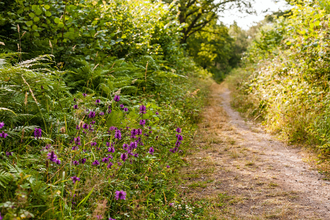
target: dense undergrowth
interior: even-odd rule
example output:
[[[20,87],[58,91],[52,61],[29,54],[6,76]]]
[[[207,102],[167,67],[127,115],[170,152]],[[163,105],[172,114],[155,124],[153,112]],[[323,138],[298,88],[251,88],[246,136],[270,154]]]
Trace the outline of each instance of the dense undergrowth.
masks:
[[[325,0],[311,5],[310,2],[297,5],[291,10],[292,15],[286,18],[281,17],[272,25],[267,25],[262,28],[258,36],[249,49],[245,57],[245,67],[235,70],[228,80],[235,91],[234,106],[251,117],[262,121],[269,130],[280,134],[285,139],[292,142],[313,146],[320,153],[319,157],[329,158],[330,148],[330,138],[329,115],[330,110],[329,63],[329,5]]]
[[[190,145],[211,80],[208,72],[196,66],[192,60],[185,57],[180,42],[179,26],[171,16],[175,16],[169,9],[174,5],[166,5],[159,2],[133,1],[134,5],[124,1],[113,1],[109,4],[102,1],[59,1],[55,4],[46,1],[8,1],[6,13],[0,15],[0,49],[1,53],[0,66],[0,214],[5,219],[164,219],[196,219],[203,214],[203,206],[185,200],[176,188],[176,182],[180,179],[176,171],[184,162],[185,151]]]

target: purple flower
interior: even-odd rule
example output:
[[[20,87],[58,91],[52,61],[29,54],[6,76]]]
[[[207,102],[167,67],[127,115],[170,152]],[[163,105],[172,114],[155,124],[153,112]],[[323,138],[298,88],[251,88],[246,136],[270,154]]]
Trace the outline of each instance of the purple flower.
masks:
[[[159,115],[158,111],[157,113],[156,111],[156,115]]]
[[[81,178],[75,176],[71,177],[71,178],[74,184],[78,181],[80,181],[80,179]]]
[[[72,150],[78,150],[79,149],[78,146],[74,146],[73,145]]]
[[[140,109],[140,114],[146,114],[146,106],[142,105],[141,105],[139,109]]]
[[[75,166],[79,165],[79,161],[75,160],[74,162],[73,160],[73,165],[77,165]]]
[[[183,137],[181,135],[177,134],[176,136],[178,141],[182,141],[183,139]]]
[[[4,122],[0,122],[0,129],[2,129],[4,127],[5,123]]]
[[[170,207],[174,206],[174,203],[169,203],[169,206],[172,206]]]
[[[128,108],[124,108],[124,112],[128,112]]]
[[[109,162],[109,158],[106,157],[102,159],[102,162],[107,163]]]
[[[93,166],[97,166],[101,163],[97,160],[96,160],[92,163]]]
[[[83,96],[86,97],[88,95],[85,93],[83,93]]]
[[[120,101],[120,96],[119,95],[115,95],[114,100],[115,101],[117,102]]]
[[[57,158],[57,155],[53,152],[55,151],[51,151],[51,152],[47,154],[49,160],[53,162],[56,162]]]
[[[108,152],[113,153],[115,152],[115,148],[114,147],[110,147],[109,149],[108,147]]]
[[[94,124],[97,122],[93,120],[93,121],[89,123]],[[91,129],[91,126],[90,127]]]
[[[86,158],[82,158],[81,161],[82,165],[83,164],[88,160]]]
[[[35,138],[37,139],[42,137],[42,130],[39,128],[35,128],[34,133]]]
[[[135,156],[133,157],[136,157],[137,159],[138,155],[137,153],[133,155]]]
[[[97,99],[96,102],[96,104],[99,104],[101,102],[100,99]]]
[[[128,147],[129,145],[125,143],[123,145],[123,149],[126,150],[128,150]]]
[[[124,108],[124,105],[122,104],[120,104],[120,108]]]
[[[13,155],[13,152],[6,152],[6,156],[8,157]]]
[[[96,146],[97,144],[97,142],[91,142],[91,146]]]
[[[61,164],[61,161],[60,160],[56,160],[56,162],[55,163],[59,165]]]
[[[130,147],[131,151],[132,150],[137,148],[137,143],[135,142],[131,142]]]
[[[179,147],[181,143],[180,141],[177,141],[175,145],[177,147]]]
[[[128,157],[128,155],[124,153],[121,155],[121,159],[125,162]]]
[[[170,166],[168,165],[165,167],[170,168]]]
[[[122,163],[120,162],[117,163],[119,164],[117,165],[122,166]]]
[[[98,113],[102,116],[106,113],[103,112]]]
[[[73,109],[74,107],[74,109],[78,109],[78,105],[74,105]]]
[[[137,132],[138,135],[141,135],[142,133],[142,129],[138,129]]]
[[[182,132],[182,129],[178,127],[176,130],[179,134],[180,133]]]
[[[4,219],[3,218],[1,215],[1,212],[0,214],[0,220]],[[113,219],[108,219],[111,220]],[[115,219],[114,218],[114,220],[115,220]]]
[[[149,148],[149,152],[152,156],[154,152],[154,148],[152,147]]]
[[[108,113],[109,114],[113,111],[110,109],[107,111]]]
[[[76,138],[74,138],[74,143],[75,141],[76,145],[81,145],[81,138],[79,136]]]
[[[146,124],[146,120],[140,120],[140,123],[138,123],[142,126],[144,126]]]
[[[122,200],[126,200],[126,192],[124,191],[116,191],[115,194],[116,194],[115,197],[116,200],[121,199]]]
[[[120,130],[116,130],[115,136],[113,136],[117,139],[121,140],[121,131]]]
[[[112,125],[109,129],[110,131],[117,130],[117,128],[113,126]]]
[[[91,111],[88,116],[90,118],[94,118],[95,116],[95,112],[93,111]]]
[[[0,133],[0,137],[5,138],[9,135],[3,131],[4,132]]]
[[[78,124],[76,127],[76,130],[80,130],[80,128]]]
[[[84,123],[83,128],[84,129],[88,129],[88,124]]]
[[[107,166],[107,168],[109,168],[110,169],[113,165],[114,164],[110,162]]]

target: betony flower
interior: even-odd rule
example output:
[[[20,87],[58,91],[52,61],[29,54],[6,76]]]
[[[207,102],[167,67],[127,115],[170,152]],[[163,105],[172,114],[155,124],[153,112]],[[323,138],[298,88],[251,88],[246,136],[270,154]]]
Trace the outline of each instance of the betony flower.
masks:
[[[4,127],[5,123],[4,122],[0,122],[0,129],[2,129]]]
[[[55,151],[51,151],[51,152],[47,154],[49,160],[53,162],[56,162],[57,158],[57,155],[53,152]]]
[[[154,148],[152,147],[149,148],[149,152],[152,156],[154,152]]]
[[[98,113],[102,116],[106,113],[103,112]]]
[[[97,99],[96,102],[96,104],[99,104],[101,102],[100,99]]]
[[[93,111],[91,111],[88,116],[90,118],[94,118],[95,116],[95,112]]]
[[[114,100],[115,101],[117,102],[120,101],[120,96],[119,95],[115,95]]]
[[[5,138],[9,135],[3,131],[4,132],[0,133],[0,137]]]
[[[146,114],[146,106],[142,105],[141,105],[139,109],[140,109],[140,114]]]
[[[8,157],[13,155],[13,152],[6,152],[6,156]]]
[[[97,142],[91,142],[91,146],[96,146],[97,144]]]
[[[123,145],[123,149],[126,150],[128,150],[128,147],[129,145],[125,143]]]
[[[83,129],[88,129],[88,124],[84,123],[83,125]]]
[[[97,166],[101,163],[97,160],[96,160],[92,163],[93,166]]]
[[[83,96],[86,97],[88,95],[85,93],[83,93]]]
[[[138,135],[141,135],[142,133],[142,129],[138,129],[137,132]]]
[[[178,127],[176,130],[179,134],[180,133],[182,132],[182,129]]]
[[[56,160],[56,162],[55,163],[59,165],[61,164],[61,161],[60,160]]]
[[[81,178],[75,176],[71,177],[71,178],[74,184],[78,181],[80,181],[80,179]]]
[[[183,139],[183,137],[181,135],[177,134],[176,136],[178,141],[182,141]]]
[[[79,161],[75,160],[74,162],[73,160],[73,165],[77,165],[75,166],[79,165]]]
[[[109,129],[110,131],[117,130],[117,128],[113,126],[112,125]]]
[[[124,108],[124,112],[128,112],[128,108]]]
[[[82,158],[81,161],[82,165],[83,164],[88,160],[86,158]]]
[[[124,191],[116,191],[115,194],[116,194],[115,197],[116,200],[121,199],[122,200],[126,200],[126,192]]]
[[[121,159],[125,162],[128,157],[128,155],[124,153],[121,155]]]
[[[107,163],[109,162],[109,158],[106,157],[102,159],[102,162]]]
[[[81,145],[81,139],[79,135],[77,138],[74,138],[74,143],[75,141],[76,145]]]
[[[110,162],[107,166],[108,169],[109,167],[109,170],[112,166],[114,164]]]
[[[74,109],[78,109],[78,105],[74,105],[73,109],[74,107]]]
[[[92,124],[95,124],[97,122],[93,120],[94,121],[89,122]],[[91,129],[91,126],[90,127]]]
[[[121,108],[124,108],[124,105],[122,104],[121,103],[119,107]]]
[[[138,123],[142,126],[144,126],[146,124],[146,120],[142,120],[144,119],[140,120],[140,123]]]
[[[156,111],[156,115],[159,115],[158,111],[157,113]]]
[[[181,143],[180,141],[177,141],[175,145],[177,147],[179,147]]]
[[[108,147],[108,152],[113,153],[115,152],[115,148],[114,147],[110,147],[109,149]]]
[[[117,139],[121,140],[121,131],[120,130],[116,130],[115,136],[113,136]]]
[[[110,109],[107,111],[108,113],[109,114],[113,111]]]
[[[34,133],[35,138],[37,139],[42,137],[42,130],[39,128],[35,128]]]

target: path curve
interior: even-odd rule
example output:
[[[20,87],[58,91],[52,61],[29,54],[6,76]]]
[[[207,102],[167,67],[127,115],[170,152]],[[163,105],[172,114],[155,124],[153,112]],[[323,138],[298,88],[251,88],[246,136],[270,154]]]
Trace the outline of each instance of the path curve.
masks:
[[[222,214],[248,219],[330,219],[330,182],[323,180],[323,176],[303,161],[305,154],[303,150],[289,146],[277,140],[272,136],[263,131],[261,127],[243,119],[230,105],[230,91],[224,83],[220,85],[213,85],[210,105],[206,110],[204,120],[200,127],[201,134],[199,144],[202,150],[189,158],[194,166],[185,171],[190,173],[204,162],[208,167],[213,166],[215,171],[206,178],[215,180],[202,191],[211,197],[221,191],[242,199],[231,206],[232,210],[231,215],[222,212]],[[213,139],[217,136],[221,139],[213,143],[208,143],[205,138]],[[190,190],[191,195],[200,195],[200,190]],[[203,150],[203,146],[209,145],[213,147]],[[207,177],[199,178],[192,181],[201,181]]]

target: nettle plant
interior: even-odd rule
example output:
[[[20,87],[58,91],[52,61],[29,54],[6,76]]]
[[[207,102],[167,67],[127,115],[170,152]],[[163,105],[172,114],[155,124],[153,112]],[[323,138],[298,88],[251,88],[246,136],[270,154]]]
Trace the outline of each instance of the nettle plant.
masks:
[[[154,202],[144,193],[155,193],[160,190],[162,199],[156,202],[167,206],[175,200],[175,195],[166,189],[166,173],[171,172],[171,166],[175,166],[176,160],[170,157],[178,158],[178,154],[182,153],[180,146],[183,140],[181,128],[163,131],[159,130],[162,120],[156,105],[152,104],[128,107],[120,102],[120,96],[118,91],[112,101],[96,99],[91,104],[88,95],[84,93],[81,99],[74,99],[75,103],[72,107],[75,121],[77,122],[75,126],[61,128],[60,133],[53,142],[43,138],[44,133],[41,128],[36,127],[33,132],[34,138],[23,147],[28,151],[40,151],[39,155],[33,158],[27,154],[19,155],[14,151],[15,147],[6,142],[7,136],[5,123],[1,122],[0,127],[3,131],[0,135],[1,151],[7,150],[5,155],[0,156],[5,160],[2,164],[4,179],[0,180],[1,186],[8,190],[3,195],[9,198],[13,194],[17,195],[16,199],[11,198],[6,202],[2,203],[1,208],[7,216],[43,217],[48,218],[56,216],[63,218],[70,216],[84,218],[88,216],[98,219],[109,218],[121,219],[123,215],[129,217],[131,211],[145,206],[145,203]],[[32,186],[34,181],[40,182],[42,190],[46,195],[38,202],[45,202],[47,208],[41,209],[30,207],[35,201]],[[23,165],[33,171],[18,171]],[[18,177],[13,178],[12,173],[18,173]],[[21,161],[25,157],[28,161]],[[35,146],[30,149],[33,142]],[[34,172],[33,179],[30,175]],[[49,212],[50,208],[55,212]],[[47,201],[47,196],[51,202]]]

